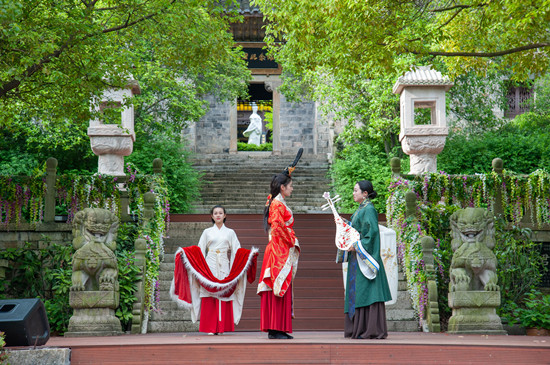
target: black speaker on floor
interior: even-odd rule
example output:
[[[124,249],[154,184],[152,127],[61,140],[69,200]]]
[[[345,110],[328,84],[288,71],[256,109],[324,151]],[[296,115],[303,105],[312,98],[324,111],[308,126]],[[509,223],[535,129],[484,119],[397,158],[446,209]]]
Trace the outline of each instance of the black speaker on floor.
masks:
[[[44,345],[48,340],[50,336],[50,329],[44,305],[40,299],[16,299],[0,300],[0,331],[5,333],[5,338],[6,346],[37,346]]]

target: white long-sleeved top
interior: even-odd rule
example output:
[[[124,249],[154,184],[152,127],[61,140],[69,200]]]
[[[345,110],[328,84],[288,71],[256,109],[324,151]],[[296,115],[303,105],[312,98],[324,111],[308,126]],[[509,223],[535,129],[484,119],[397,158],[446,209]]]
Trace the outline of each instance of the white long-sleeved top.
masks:
[[[204,230],[199,240],[198,244],[213,275],[219,279],[223,279],[229,275],[237,251],[240,247],[240,243],[235,232],[224,225],[219,229],[215,224],[211,227]],[[238,324],[242,313],[246,283],[246,276],[240,280],[233,294],[229,297],[225,298],[221,298],[212,293],[195,283],[194,288],[199,289],[200,294],[200,298],[207,297],[214,297],[223,301],[232,301],[233,313],[235,324]],[[193,300],[192,320],[195,322],[200,313],[200,300]]]
[[[213,227],[205,229],[202,234],[198,244],[213,275],[218,279],[222,279],[228,276],[237,250],[240,248],[240,243],[234,231],[228,228],[224,225],[219,229],[215,224]],[[205,297],[216,296],[201,287],[201,297]],[[233,300],[233,296],[226,298],[220,300]]]

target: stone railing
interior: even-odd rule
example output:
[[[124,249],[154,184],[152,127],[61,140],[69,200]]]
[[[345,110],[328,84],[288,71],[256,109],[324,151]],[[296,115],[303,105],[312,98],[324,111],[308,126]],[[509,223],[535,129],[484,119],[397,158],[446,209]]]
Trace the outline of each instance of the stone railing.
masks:
[[[424,263],[424,271],[426,275],[427,299],[423,311],[423,327],[425,331],[434,332],[440,332],[440,315],[438,305],[438,288],[435,280],[436,274],[434,266],[434,240],[441,237],[419,236],[418,241],[422,249],[422,259]],[[550,242],[550,224],[533,222],[530,204],[520,206],[523,215],[520,221],[512,221],[510,213],[510,201],[506,202],[503,196],[504,189],[497,188],[490,191],[491,196],[489,197],[492,210],[495,216],[501,216],[508,219],[508,230],[514,225],[532,229],[531,239],[535,242]],[[401,209],[403,209],[404,217],[408,218],[412,217],[416,223],[420,223],[418,219],[420,210],[417,194],[424,194],[410,190],[403,195]],[[418,178],[418,175],[401,173],[401,166],[399,158],[393,158],[390,163],[394,181],[408,180],[405,185]],[[493,172],[499,176],[504,182],[503,161],[499,158],[495,158],[492,162]],[[517,174],[515,176],[525,181],[531,175]],[[549,245],[542,244],[543,253],[550,251]],[[550,275],[544,275],[543,282],[550,283]],[[448,202],[443,199],[439,203],[444,205]],[[445,175],[454,178],[460,175]],[[480,179],[481,176],[468,176]],[[422,203],[431,204],[427,201]]]
[[[50,156],[46,162],[46,174],[44,179],[46,188],[45,188],[43,212],[43,219],[40,223],[47,224],[56,222],[56,182],[58,178],[57,172],[58,160]],[[122,188],[119,190],[120,196],[120,217],[121,222],[130,222],[134,220],[128,212],[129,202],[130,204],[128,190]],[[161,174],[163,162],[160,158],[153,159],[153,174]],[[127,182],[129,178],[126,174],[121,176],[117,176],[117,183],[123,184]],[[32,177],[24,176],[19,176],[20,180],[26,182],[30,181]],[[16,226],[10,224],[9,231],[17,230]]]
[[[27,242],[31,243],[30,248],[39,248],[44,242],[44,235],[49,236],[49,242],[64,244],[72,241],[71,224],[60,223],[56,218],[56,182],[58,178],[57,171],[58,161],[54,158],[49,158],[46,162],[46,175],[44,180],[46,185],[44,200],[43,217],[42,221],[34,224],[25,223],[0,225],[0,249],[11,247],[21,247]],[[135,263],[139,270],[137,283],[136,299],[134,303],[132,313],[133,315],[131,333],[140,333],[144,322],[145,301],[144,297],[145,275],[147,270],[146,241],[139,237],[134,243],[135,255]],[[150,223],[155,217],[155,206],[158,195],[148,192],[143,195],[143,205],[142,215],[139,221],[144,231],[148,231]],[[129,192],[121,187],[119,191],[120,203],[119,217],[121,222],[134,222],[135,218],[128,213],[130,202]],[[158,158],[153,160],[153,174],[162,174],[162,160]],[[0,260],[0,278],[4,278],[5,270],[9,264],[8,260]],[[117,183],[124,184],[129,176],[117,176]],[[21,177],[20,181],[25,181],[26,177]]]
[[[411,174],[403,174],[401,171],[401,162],[399,158],[395,157],[390,160],[390,165],[392,172],[392,178],[400,178],[408,180],[413,180],[419,175]],[[496,217],[505,214],[504,209],[503,198],[501,189],[496,189],[492,201],[493,206],[491,207]],[[528,205],[524,210],[523,218],[521,223],[530,228],[536,231],[535,222],[531,219],[532,215]],[[503,173],[504,168],[503,160],[499,158],[494,158],[492,161],[492,171],[502,178],[504,174]],[[550,225],[545,223],[542,227],[538,227],[544,231],[550,230]],[[517,174],[518,177],[527,178],[528,175],[522,174]],[[459,176],[451,174],[447,176]]]
[[[425,267],[426,275],[428,278],[426,283],[428,291],[427,302],[424,308],[422,327],[425,332],[441,332],[439,311],[437,282],[435,279],[436,273],[435,273],[433,252],[435,247],[435,242],[433,238],[429,236],[422,236],[420,240],[422,248],[423,259]],[[416,195],[411,190],[405,194],[405,214],[407,218],[417,219],[416,213],[417,209]]]

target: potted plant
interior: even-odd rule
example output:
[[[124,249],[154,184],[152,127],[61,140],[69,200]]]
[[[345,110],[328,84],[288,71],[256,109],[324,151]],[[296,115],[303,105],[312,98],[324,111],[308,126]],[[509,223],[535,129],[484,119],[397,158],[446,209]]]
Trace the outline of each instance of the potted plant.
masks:
[[[526,295],[526,299],[522,307],[516,305],[512,312],[514,316],[526,330],[527,335],[546,336],[550,336],[550,294],[543,295],[540,291],[533,290]]]

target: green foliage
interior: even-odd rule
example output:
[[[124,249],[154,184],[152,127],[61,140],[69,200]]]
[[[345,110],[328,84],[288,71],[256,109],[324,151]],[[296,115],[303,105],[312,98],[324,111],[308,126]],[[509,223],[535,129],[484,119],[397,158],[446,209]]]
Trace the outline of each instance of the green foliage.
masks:
[[[356,183],[361,180],[368,180],[372,182],[374,187],[378,194],[377,198],[373,200],[373,204],[379,213],[385,213],[385,201],[387,193],[386,189],[387,183],[392,174],[384,152],[380,148],[364,143],[359,143],[345,147],[338,155],[330,169],[330,175],[333,181],[333,188],[334,192],[342,197],[341,201],[337,203],[341,213],[350,213],[357,209],[357,204],[353,200],[352,192]]]
[[[509,304],[511,311],[511,315],[507,316],[511,321],[511,323],[518,321],[524,327],[529,328],[550,329],[550,294],[543,295],[540,291],[533,290],[526,294],[523,305],[519,305],[515,302],[510,302]]]
[[[531,229],[514,226],[506,230],[506,222],[497,219],[496,230],[496,244],[494,252],[498,260],[497,272],[503,306],[500,312],[509,313],[508,303],[520,303],[523,301],[525,294],[534,289],[540,284],[542,276],[546,270],[544,263],[544,258],[541,254],[541,244],[531,241]]]
[[[419,239],[427,234],[437,240],[434,255],[436,266],[436,280],[438,284],[439,306],[442,329],[446,327],[446,323],[451,313],[446,301],[449,279],[449,269],[452,256],[449,220],[452,213],[461,207],[485,207],[492,211],[494,208],[497,192],[503,196],[503,206],[506,220],[497,220],[495,228],[495,240],[497,244],[494,251],[498,261],[497,270],[503,305],[499,313],[505,317],[510,317],[514,307],[510,304],[520,301],[523,296],[538,285],[545,270],[544,258],[540,254],[540,244],[531,241],[529,229],[519,229],[519,224],[526,210],[533,211],[530,218],[538,225],[550,222],[550,192],[547,188],[550,184],[550,175],[542,170],[538,170],[527,176],[516,175],[505,172],[502,177],[494,173],[471,175],[424,174],[412,180],[395,179],[390,182],[386,214],[388,225],[397,232],[398,256],[406,278],[413,305],[419,318],[423,318],[427,295],[426,281],[428,276],[423,265],[423,258]],[[405,194],[408,191],[414,191],[418,199],[416,217],[405,217]],[[510,230],[509,222],[516,224]]]
[[[137,224],[133,223],[120,223],[117,235],[117,241],[115,253],[117,258],[118,270],[119,291],[120,295],[119,305],[114,314],[120,319],[123,330],[127,328],[131,322],[133,315],[132,316],[133,304],[137,299],[135,295],[137,288],[138,275],[141,273],[135,262],[135,256],[134,243],[138,236],[139,229]]]
[[[347,76],[363,73],[369,79],[376,75],[418,64],[430,55],[437,62],[445,63],[450,75],[460,75],[471,69],[482,73],[491,69],[508,70],[516,79],[527,79],[530,73],[539,74],[547,70],[549,61],[543,49],[548,46],[547,24],[550,17],[550,8],[547,3],[542,7],[539,1],[509,0],[505,2],[481,2],[477,0],[465,0],[458,7],[437,1],[417,2],[385,0],[377,1],[283,0],[256,0],[267,20],[266,39],[272,55],[290,73],[299,77],[315,72],[326,75]]]
[[[448,91],[447,98],[447,112],[453,117],[450,121],[451,130],[456,134],[464,135],[475,138],[478,134],[494,130],[503,125],[506,121],[495,115],[495,110],[506,110],[507,106],[507,84],[505,75],[501,72],[491,72],[481,75],[471,72],[458,76],[454,81],[453,87]]]
[[[103,2],[90,2],[27,0],[0,2],[0,22],[3,26],[3,38],[0,61],[0,128],[8,126],[13,129],[23,129],[31,120],[54,143],[68,145],[80,138],[93,114],[90,104],[90,97],[100,96],[105,89],[124,87],[130,75],[148,83],[142,100],[133,100],[141,111],[155,109],[160,103],[167,107],[167,119],[176,113],[182,118],[195,113],[197,96],[212,93],[225,100],[233,98],[246,89],[245,81],[250,77],[240,49],[235,44],[228,29],[231,22],[241,20],[232,1],[158,0],[142,2],[122,0],[111,6]],[[158,97],[154,101],[149,97],[156,91]]]
[[[44,302],[50,326],[52,332],[61,334],[66,330],[72,311],[69,305],[69,290],[71,283],[72,266],[71,259],[74,251],[71,245],[63,245],[52,243],[44,236],[44,248],[37,249],[28,244],[21,248],[8,248],[0,253],[0,258],[9,260],[10,264],[6,272],[6,277],[0,282],[0,286],[3,290],[2,297],[7,298],[41,298]]]
[[[4,349],[5,343],[5,333],[0,331],[0,364],[5,365],[3,364],[7,364],[8,356]]]
[[[185,144],[166,139],[159,139],[152,137],[142,136],[141,140],[137,141],[132,154],[126,158],[127,162],[133,164],[138,170],[146,174],[152,174],[152,162],[154,158],[161,158],[163,162],[163,175],[166,181],[168,192],[168,198],[170,202],[170,210],[174,213],[184,213],[190,211],[192,202],[198,200],[200,191],[200,174],[192,166],[190,160],[190,152],[185,149]]]
[[[272,143],[264,143],[260,145],[249,144],[244,142],[238,142],[237,147],[238,147],[238,151],[272,151]]]
[[[482,134],[468,135],[452,135],[448,138],[445,148],[438,156],[438,169],[453,174],[465,174],[486,173],[492,170],[492,160],[497,157],[501,158],[505,163],[504,168],[515,172],[527,174],[537,169],[549,167],[550,161],[550,123],[538,128],[528,128],[527,125],[538,123],[538,118],[526,116],[518,120],[527,127],[519,127],[515,121],[495,131],[488,131]]]
[[[264,115],[264,120],[266,124],[265,125],[266,129],[270,130],[271,132],[273,129],[273,112],[266,111]]]
[[[134,260],[134,250],[127,250],[119,249],[118,244],[116,254],[117,258],[118,268],[119,292],[120,296],[119,307],[116,309],[115,314],[121,321],[122,329],[126,329],[131,322],[133,315],[132,316],[133,304],[137,299],[135,295],[137,288],[136,284],[140,270],[135,264]]]

